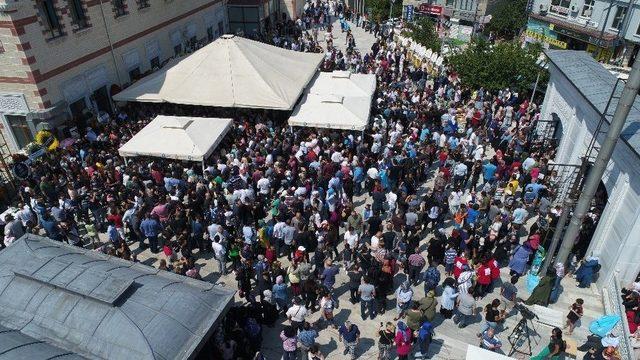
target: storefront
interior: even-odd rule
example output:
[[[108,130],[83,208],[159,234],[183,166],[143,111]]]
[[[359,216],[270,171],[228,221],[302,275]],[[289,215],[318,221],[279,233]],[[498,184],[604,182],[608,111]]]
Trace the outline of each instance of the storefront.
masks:
[[[578,50],[586,51],[594,55],[595,60],[606,62],[610,60],[614,54],[616,39],[615,35],[606,32],[601,36],[600,32],[593,28],[590,28],[570,23],[551,17],[544,16],[537,14],[531,14],[529,18],[525,35],[527,42],[539,42],[544,44],[546,48]]]
[[[286,14],[280,14],[280,0],[230,0],[227,5],[228,9],[229,26],[231,33],[241,34],[247,36],[255,34],[263,31],[267,31],[279,21],[288,17]]]

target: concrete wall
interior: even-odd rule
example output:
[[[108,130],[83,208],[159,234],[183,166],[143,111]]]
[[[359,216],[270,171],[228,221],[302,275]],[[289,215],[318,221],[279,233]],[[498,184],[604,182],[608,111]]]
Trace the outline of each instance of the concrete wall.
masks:
[[[640,263],[637,259],[640,254],[640,242],[638,236],[640,229],[640,158],[627,144],[620,140],[602,180],[610,197],[588,250],[601,257],[602,269],[599,283],[604,285],[615,272],[619,272],[619,278],[624,281],[632,281],[640,271]],[[550,79],[541,115],[542,120],[552,118],[552,113],[556,113],[562,122],[563,133],[555,162],[563,164],[580,164],[580,158],[584,155],[599,120],[599,114],[582,96],[554,65],[550,64]]]

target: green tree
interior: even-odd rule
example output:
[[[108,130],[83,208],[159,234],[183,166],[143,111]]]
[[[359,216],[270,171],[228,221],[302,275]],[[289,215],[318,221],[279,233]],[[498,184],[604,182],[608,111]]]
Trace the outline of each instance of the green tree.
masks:
[[[529,91],[538,74],[541,70],[537,63],[541,50],[541,46],[530,46],[523,49],[517,41],[507,42],[500,42],[492,45],[483,40],[476,38],[466,49],[449,57],[447,60],[452,69],[458,74],[462,83],[472,88],[484,87],[485,89],[493,91],[509,87],[521,91]],[[541,78],[545,79],[547,75],[543,73]]]
[[[526,25],[528,17],[526,10],[528,0],[502,0],[497,6],[493,16],[485,28],[485,32],[492,32],[499,38],[511,40],[518,36],[522,28]]]
[[[381,22],[387,20],[389,17],[389,13],[391,5],[391,0],[365,0],[365,7],[371,10],[370,16],[377,22]],[[395,0],[392,11],[392,17],[402,17],[402,1],[398,0]]]
[[[408,24],[408,29],[404,31],[404,35],[410,38],[419,44],[438,52],[440,51],[441,43],[433,20],[427,17],[422,17],[414,22]]]

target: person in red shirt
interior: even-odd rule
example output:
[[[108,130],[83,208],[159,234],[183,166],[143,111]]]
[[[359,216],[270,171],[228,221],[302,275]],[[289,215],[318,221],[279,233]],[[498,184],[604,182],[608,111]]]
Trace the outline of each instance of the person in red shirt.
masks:
[[[479,264],[476,268],[477,283],[475,288],[474,294],[476,298],[478,297],[482,298],[487,292],[492,280],[491,275],[491,269],[484,264]]]
[[[120,238],[124,240],[125,238],[124,228],[123,223],[122,216],[120,213],[120,211],[117,206],[113,206],[110,210],[110,214],[106,217],[107,221],[112,222],[120,236]]]
[[[463,271],[463,269],[464,265],[468,265],[468,259],[467,261],[466,256],[463,251],[461,254],[454,259],[454,263],[453,274],[455,279],[459,279],[458,278]]]

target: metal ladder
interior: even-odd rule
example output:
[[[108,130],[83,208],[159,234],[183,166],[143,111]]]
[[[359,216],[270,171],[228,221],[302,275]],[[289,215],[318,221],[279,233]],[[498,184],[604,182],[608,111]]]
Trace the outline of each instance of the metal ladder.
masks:
[[[589,164],[593,164],[599,152],[600,148],[597,143],[598,137],[602,134],[606,134],[609,125],[608,122],[608,118],[612,118],[623,90],[626,80],[619,78],[617,78],[603,113],[601,116],[594,133],[587,148],[584,158]],[[618,91],[619,84],[622,84],[622,88]],[[605,122],[608,125],[603,129]]]

